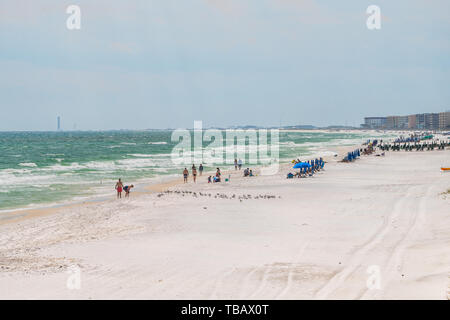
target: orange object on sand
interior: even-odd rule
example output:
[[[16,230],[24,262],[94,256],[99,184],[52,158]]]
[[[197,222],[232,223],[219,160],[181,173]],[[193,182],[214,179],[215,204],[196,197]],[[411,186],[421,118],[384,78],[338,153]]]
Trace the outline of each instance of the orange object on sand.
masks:
[[[444,171],[450,171],[450,168],[447,168],[441,167],[441,170]]]

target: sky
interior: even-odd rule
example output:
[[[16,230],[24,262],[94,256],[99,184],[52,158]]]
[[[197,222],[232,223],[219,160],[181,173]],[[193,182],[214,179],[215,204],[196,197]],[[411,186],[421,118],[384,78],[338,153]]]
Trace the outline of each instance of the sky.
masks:
[[[350,0],[346,1],[302,0],[0,0],[0,131],[21,130],[56,130],[56,116],[61,116],[62,130],[79,130],[192,128],[194,120],[203,120],[203,127],[243,125],[258,125],[263,126],[309,124],[318,126],[339,125],[359,126],[365,116],[402,115],[450,110],[450,0]],[[368,5],[378,5],[381,11],[381,30],[369,30],[366,25]],[[81,30],[68,30],[66,8],[77,4],[81,10]]]

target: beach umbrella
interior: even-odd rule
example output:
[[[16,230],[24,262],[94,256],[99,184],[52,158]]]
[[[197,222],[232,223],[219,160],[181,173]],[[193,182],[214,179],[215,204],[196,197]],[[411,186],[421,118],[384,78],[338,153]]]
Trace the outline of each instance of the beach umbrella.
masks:
[[[305,162],[300,162],[294,165],[296,166],[292,167],[295,169],[303,168],[307,168],[311,167],[311,165]]]

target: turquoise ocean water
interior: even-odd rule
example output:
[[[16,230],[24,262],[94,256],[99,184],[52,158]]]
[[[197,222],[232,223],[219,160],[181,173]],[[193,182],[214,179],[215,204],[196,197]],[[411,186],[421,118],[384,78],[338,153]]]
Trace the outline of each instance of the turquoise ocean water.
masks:
[[[69,201],[79,200],[95,195],[114,194],[114,182],[120,177],[126,183],[142,184],[155,178],[180,174],[184,165],[176,165],[171,161],[171,151],[177,143],[171,141],[171,131],[112,131],[110,132],[0,132],[0,212],[20,208],[28,208],[53,205]],[[308,156],[329,154],[334,146],[358,144],[375,137],[369,133],[329,133],[288,131],[279,133],[280,147],[280,161],[287,161],[297,158],[308,159]],[[216,166],[226,167],[222,163]]]

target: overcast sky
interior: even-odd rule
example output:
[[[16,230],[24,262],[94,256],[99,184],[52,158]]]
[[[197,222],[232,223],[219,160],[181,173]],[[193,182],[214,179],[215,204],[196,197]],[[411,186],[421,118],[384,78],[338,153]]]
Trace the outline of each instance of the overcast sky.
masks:
[[[370,0],[329,1],[321,0],[117,0],[0,0],[0,130],[55,130],[57,115],[62,116],[62,128],[71,131],[76,123],[76,129],[132,129],[193,127],[193,120],[203,120],[204,126],[303,124],[324,125],[360,125],[364,116],[397,115],[424,112],[437,112],[450,109],[450,0]],[[381,8],[382,20],[380,30],[368,30],[366,8],[373,3]],[[66,9],[71,3],[81,7],[81,30],[68,30]]]

